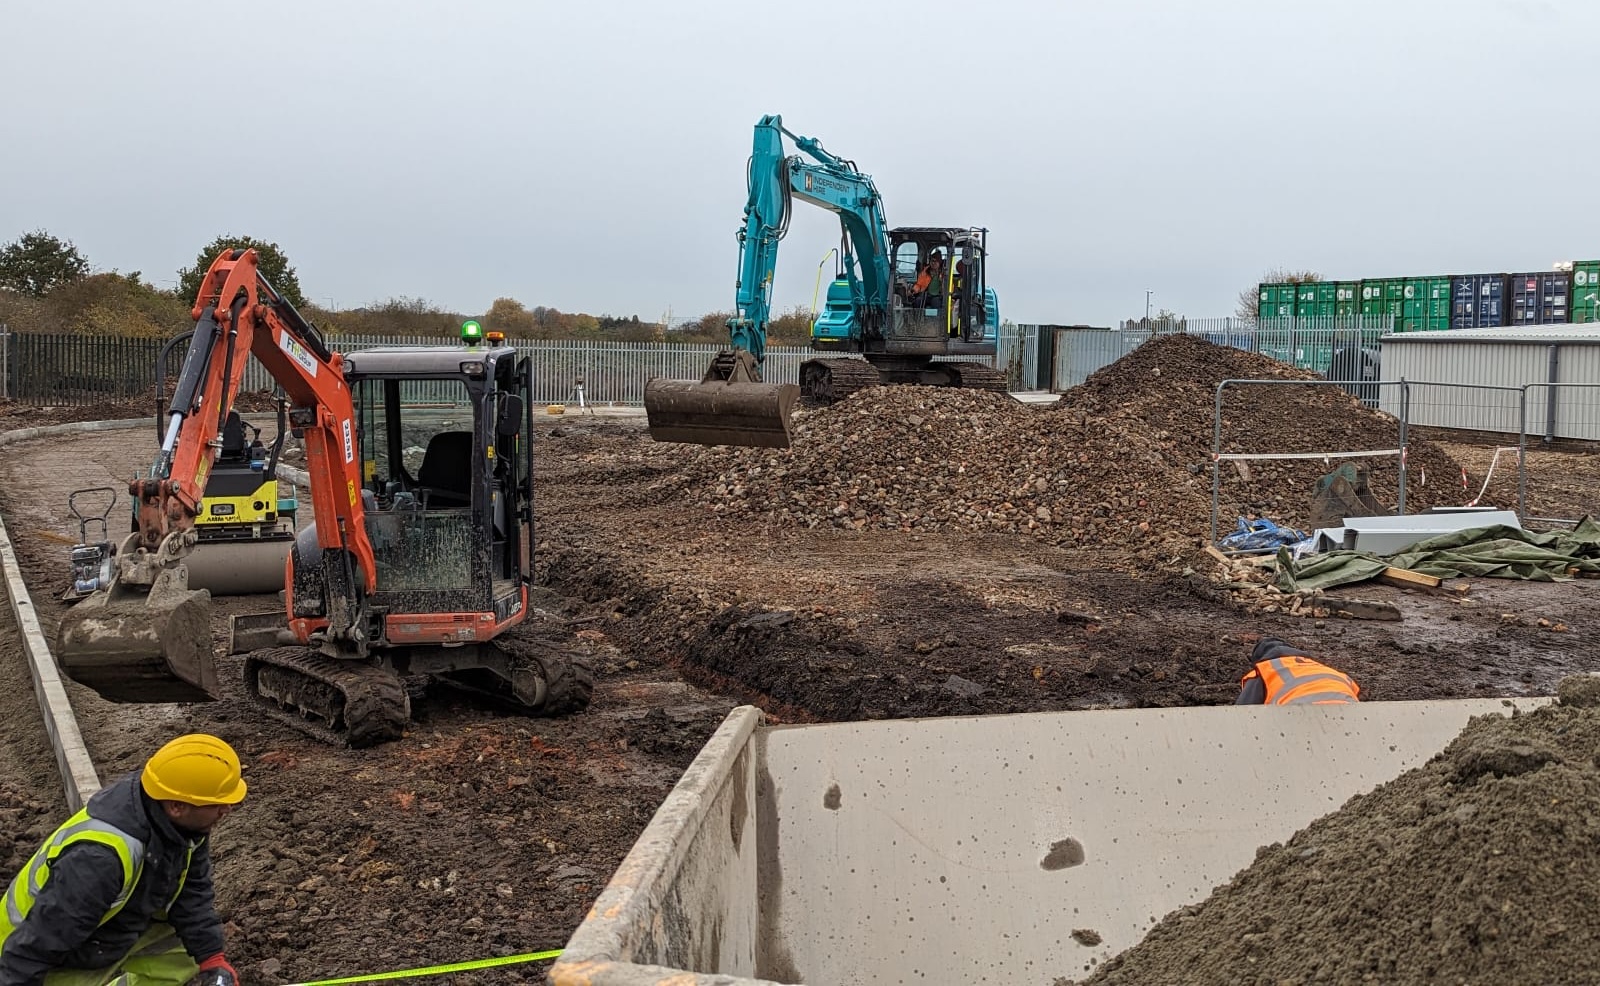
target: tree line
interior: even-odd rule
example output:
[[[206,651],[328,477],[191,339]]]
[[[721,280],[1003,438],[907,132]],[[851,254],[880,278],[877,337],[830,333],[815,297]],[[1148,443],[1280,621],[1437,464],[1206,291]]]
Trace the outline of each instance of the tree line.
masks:
[[[686,324],[670,327],[659,321],[630,316],[565,312],[543,305],[528,306],[513,297],[497,298],[485,312],[453,312],[423,299],[399,296],[349,309],[324,308],[305,298],[297,273],[278,244],[243,235],[221,234],[197,253],[194,263],[176,272],[175,288],[161,289],[145,279],[142,272],[96,271],[74,243],[35,229],[0,247],[0,323],[17,332],[64,332],[163,339],[192,328],[191,308],[203,275],[217,255],[228,249],[256,249],[262,274],[278,292],[328,336],[367,334],[456,338],[465,319],[476,319],[488,330],[504,332],[509,339],[587,339],[599,341],[664,341],[728,343],[731,312],[712,312]],[[767,340],[773,345],[805,345],[810,339],[811,314],[805,307],[795,307],[770,321]]]

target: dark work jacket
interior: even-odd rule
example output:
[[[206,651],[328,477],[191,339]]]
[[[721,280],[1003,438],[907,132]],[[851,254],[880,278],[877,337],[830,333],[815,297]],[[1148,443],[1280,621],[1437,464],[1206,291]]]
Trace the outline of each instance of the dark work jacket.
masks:
[[[122,890],[123,870],[116,853],[106,846],[83,842],[72,843],[51,864],[49,877],[22,924],[5,940],[0,956],[0,986],[37,986],[53,968],[98,969],[120,961],[163,911],[190,955],[198,962],[224,951],[222,924],[215,910],[208,839],[194,841],[177,830],[158,803],[144,794],[136,771],[93,795],[86,806],[91,817],[106,821],[144,843],[145,850],[143,870],[128,903],[106,924],[96,927]],[[195,846],[181,894],[173,901],[191,843]]]

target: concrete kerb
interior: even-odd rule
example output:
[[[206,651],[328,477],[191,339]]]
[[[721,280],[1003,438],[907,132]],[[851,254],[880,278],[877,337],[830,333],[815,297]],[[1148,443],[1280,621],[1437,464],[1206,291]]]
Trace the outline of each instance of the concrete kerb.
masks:
[[[779,986],[773,982],[714,973],[687,974],[681,969],[632,962],[641,952],[660,954],[668,945],[668,932],[661,919],[665,897],[672,892],[692,840],[733,775],[735,762],[744,754],[751,736],[764,720],[760,709],[743,705],[731,711],[686,770],[610,880],[548,974],[555,986],[740,986]],[[650,929],[653,941],[639,941],[638,929]]]
[[[82,737],[55,660],[33,607],[4,520],[0,517],[0,564],[12,610],[18,626],[34,689],[64,786],[65,799],[70,810],[76,812],[102,785]],[[24,428],[0,433],[0,446],[28,440],[59,435],[150,427],[149,417],[129,420],[103,420]]]

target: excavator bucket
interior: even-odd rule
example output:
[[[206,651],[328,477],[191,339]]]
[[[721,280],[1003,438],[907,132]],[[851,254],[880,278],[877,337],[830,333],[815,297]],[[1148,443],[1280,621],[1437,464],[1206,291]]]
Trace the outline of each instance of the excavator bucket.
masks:
[[[109,588],[97,590],[64,614],[58,627],[55,653],[62,670],[72,679],[87,686],[112,702],[157,703],[207,701],[215,694],[217,678],[210,627],[211,605],[209,591],[188,589],[186,566],[180,565],[162,571],[147,585],[134,584],[117,578]],[[131,551],[135,535],[122,548]]]
[[[786,448],[791,444],[791,412],[800,392],[796,384],[771,384],[760,382],[753,357],[744,350],[719,354],[700,382],[654,378],[646,383],[644,399],[650,436],[656,441],[716,445]]]

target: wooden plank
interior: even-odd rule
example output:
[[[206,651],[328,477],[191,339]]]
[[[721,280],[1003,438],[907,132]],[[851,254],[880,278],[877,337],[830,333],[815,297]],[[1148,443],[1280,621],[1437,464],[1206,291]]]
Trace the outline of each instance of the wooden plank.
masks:
[[[1443,578],[1400,568],[1389,567],[1379,574],[1378,580],[1389,584],[1404,587],[1419,587],[1436,588],[1442,584]]]

